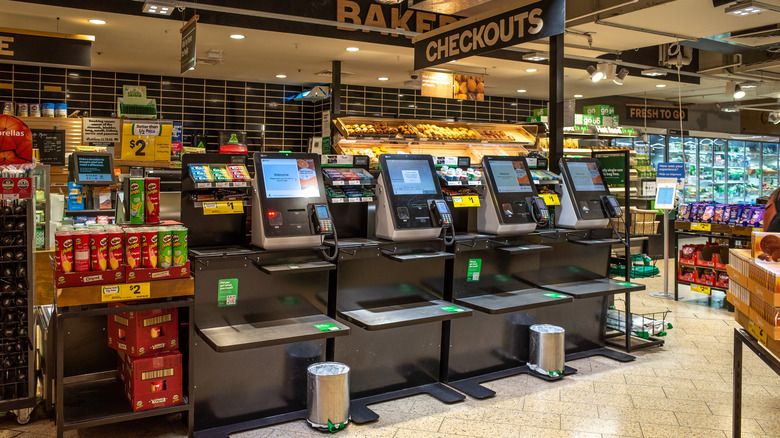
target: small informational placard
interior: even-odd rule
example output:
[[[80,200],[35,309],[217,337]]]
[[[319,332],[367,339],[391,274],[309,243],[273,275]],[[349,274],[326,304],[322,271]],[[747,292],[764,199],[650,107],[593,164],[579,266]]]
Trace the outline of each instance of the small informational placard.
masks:
[[[244,212],[242,201],[213,201],[211,202],[203,202],[203,214],[206,215],[239,214]]]
[[[568,295],[566,295],[558,293],[546,293],[542,295],[553,298],[560,299],[568,298]]]
[[[440,307],[440,309],[448,312],[455,313],[465,312],[465,309],[454,306],[443,306],[445,307]]]
[[[353,166],[353,156],[349,155],[322,155],[321,162],[323,167],[342,166]]]
[[[711,224],[707,223],[691,223],[690,228],[693,231],[711,231]]]
[[[218,307],[224,307],[235,306],[237,305],[238,283],[238,278],[232,278],[230,279],[222,279],[218,280]]]
[[[31,130],[32,136],[33,148],[38,150],[39,158],[42,164],[61,166],[65,165],[66,146],[65,139],[65,130]]]
[[[482,259],[469,259],[467,267],[467,276],[466,278],[467,282],[476,282],[480,280],[481,266]]]
[[[435,165],[458,166],[458,157],[456,156],[435,156],[433,157]]]
[[[674,204],[676,189],[676,183],[671,184],[667,183],[657,184],[655,203],[655,208],[663,210],[670,210],[674,208]]]
[[[453,196],[452,201],[453,199],[453,205],[455,208],[468,207],[480,207],[480,201],[478,196],[471,195],[469,196]]]
[[[322,323],[320,324],[314,324],[313,326],[317,329],[324,332],[333,331],[337,331],[341,330],[339,327],[334,324],[330,323]]]
[[[561,205],[560,204],[560,200],[558,195],[556,194],[541,194],[540,196],[542,197],[546,205],[551,206]]]
[[[138,299],[147,299],[151,297],[150,286],[149,281],[144,283],[129,283],[114,285],[102,286],[101,301],[105,302],[122,301]]]
[[[702,293],[709,295],[711,294],[711,287],[703,285],[697,285],[692,284],[690,287],[692,291]]]
[[[121,140],[121,125],[119,119],[105,118],[83,118],[82,139],[82,143],[119,143]]]
[[[445,98],[453,98],[453,73],[437,72],[427,70],[423,70],[421,80],[421,96]]]
[[[665,179],[673,179],[676,183],[680,184],[684,182],[685,176],[685,169],[683,163],[658,163],[656,166],[656,177],[658,181]]]
[[[762,330],[759,326],[752,321],[749,321],[748,332],[762,344],[766,345],[767,341],[767,333]]]

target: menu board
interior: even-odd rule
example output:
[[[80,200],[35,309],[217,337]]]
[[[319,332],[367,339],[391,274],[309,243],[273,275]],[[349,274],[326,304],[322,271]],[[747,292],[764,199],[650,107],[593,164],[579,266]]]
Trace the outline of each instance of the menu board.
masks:
[[[43,164],[65,166],[65,151],[66,147],[64,130],[32,130],[33,148],[39,150],[39,161]]]

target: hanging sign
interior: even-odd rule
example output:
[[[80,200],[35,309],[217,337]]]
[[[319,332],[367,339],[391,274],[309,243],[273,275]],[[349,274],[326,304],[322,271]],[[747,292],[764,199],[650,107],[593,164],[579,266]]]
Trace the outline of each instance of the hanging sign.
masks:
[[[683,121],[688,121],[688,107],[681,107],[651,106],[632,104],[626,104],[626,115],[627,119],[643,119],[659,121],[679,121],[681,116]]]
[[[92,43],[95,39],[94,36],[65,34],[16,29],[0,28],[0,61],[7,62],[32,62],[87,67],[91,67],[91,55]]]
[[[543,0],[517,7],[515,1],[507,6],[456,22],[413,38],[415,54],[414,69],[421,69],[480,54],[563,33],[565,26],[565,0]]]
[[[33,163],[33,139],[31,131],[24,122],[12,116],[6,115],[0,115],[0,165]]]
[[[186,23],[180,30],[181,36],[181,54],[180,59],[181,67],[180,72],[182,74],[195,67],[196,63],[196,24],[199,17],[196,15]]]

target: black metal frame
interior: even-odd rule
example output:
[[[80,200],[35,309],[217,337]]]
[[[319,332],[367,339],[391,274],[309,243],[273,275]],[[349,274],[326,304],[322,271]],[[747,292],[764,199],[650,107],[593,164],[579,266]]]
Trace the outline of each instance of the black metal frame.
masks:
[[[56,290],[53,323],[53,332],[56,339],[56,377],[55,381],[56,395],[55,408],[57,437],[61,438],[66,431],[176,413],[186,413],[188,435],[192,436],[194,421],[194,382],[192,373],[194,361],[191,348],[194,337],[193,311],[194,297],[171,298],[141,303],[130,303],[126,306],[118,307],[109,307],[104,304],[100,305],[76,307],[56,307]],[[121,388],[121,384],[116,376],[115,370],[76,376],[68,376],[68,383],[64,374],[65,364],[65,336],[59,333],[65,320],[83,317],[109,315],[120,313],[172,308],[186,309],[188,323],[186,328],[188,339],[186,345],[180,342],[180,346],[187,345],[185,366],[182,375],[187,377],[187,382],[182,384],[188,389],[183,404],[133,412],[129,404],[123,409],[119,409],[108,400],[104,400],[97,391],[102,390],[110,390],[114,394],[113,389]],[[66,391],[76,391],[81,388],[89,398],[97,398],[94,403],[105,408],[107,413],[101,414],[97,412],[91,413],[92,418],[70,421],[66,418],[65,411]],[[124,395],[120,389],[119,396],[124,401]],[[94,408],[95,404],[88,407]]]
[[[733,394],[732,417],[732,437],[736,438],[741,436],[742,393],[742,376],[743,362],[742,358],[743,344],[745,345],[768,366],[771,370],[780,376],[780,361],[745,330],[742,328],[734,328],[734,335],[733,362]]]

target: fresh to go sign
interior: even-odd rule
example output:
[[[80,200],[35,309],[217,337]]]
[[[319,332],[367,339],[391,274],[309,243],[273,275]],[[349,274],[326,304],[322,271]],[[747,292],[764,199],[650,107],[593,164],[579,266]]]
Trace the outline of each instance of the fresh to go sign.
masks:
[[[627,119],[641,119],[665,121],[675,121],[680,120],[681,116],[683,121],[688,121],[688,108],[684,107],[673,107],[651,106],[626,104]]]

